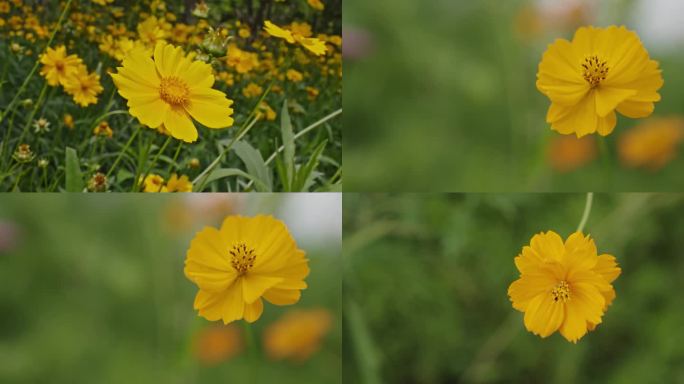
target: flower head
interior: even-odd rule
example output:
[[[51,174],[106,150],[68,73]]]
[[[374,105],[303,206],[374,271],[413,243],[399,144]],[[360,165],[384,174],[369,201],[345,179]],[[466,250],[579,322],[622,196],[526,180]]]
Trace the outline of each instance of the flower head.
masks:
[[[544,338],[558,331],[569,341],[575,343],[588,332],[602,322],[602,317],[616,295],[611,283],[622,273],[614,256],[606,254],[597,255],[597,251],[594,241],[580,232],[574,232],[564,243],[559,235],[552,231],[535,235],[531,240],[530,246],[525,246],[520,254],[515,259],[516,266],[520,273],[520,278],[509,285],[508,294],[514,308],[524,313],[524,323],[527,330]]]
[[[325,42],[315,38],[311,38],[303,36],[296,31],[289,29],[282,28],[274,24],[267,19],[264,23],[264,29],[269,35],[283,39],[291,44],[298,43],[302,46],[316,55],[324,55],[327,50]]]
[[[60,46],[55,49],[49,48],[40,57],[40,61],[43,65],[40,74],[45,77],[49,85],[56,86],[59,84],[64,85],[68,79],[76,74],[82,65],[82,60],[75,55],[67,55],[65,46]]]
[[[222,92],[211,88],[214,82],[211,66],[199,61],[193,61],[191,56],[186,56],[181,48],[158,42],[154,51],[154,61],[141,49],[133,49],[123,61],[123,67],[119,67],[117,73],[111,75],[119,91],[120,95],[128,100],[129,112],[143,124],[156,129],[162,126],[175,138],[188,142],[197,141],[198,134],[191,117],[208,128],[221,128],[230,127],[233,123],[231,106],[233,102]]]
[[[194,353],[198,360],[203,363],[209,365],[214,365],[224,361],[228,360],[240,352],[243,347],[242,337],[240,333],[240,329],[233,324],[228,325],[214,325],[203,328],[196,336],[193,344]]]
[[[197,234],[191,243],[185,263],[185,275],[200,288],[193,307],[199,311],[199,315],[211,321],[222,320],[225,324],[242,319],[250,323],[255,321],[261,316],[263,309],[263,299],[275,305],[292,305],[300,299],[301,291],[308,286],[304,281],[309,272],[308,261],[303,250],[298,249],[284,223],[270,216],[259,215],[255,217],[229,216],[224,221],[220,229],[206,227]]]
[[[162,176],[155,174],[148,174],[142,181],[143,187],[143,191],[147,193],[168,192],[167,188],[164,184],[164,179]]]
[[[654,103],[661,99],[657,91],[662,87],[663,81],[658,63],[650,58],[636,33],[623,27],[612,26],[607,28],[581,27],[576,32],[572,41],[559,39],[549,46],[542,59],[537,76],[536,87],[552,101],[546,119],[553,129],[562,134],[575,134],[579,137],[597,132],[603,136],[610,134],[616,125],[616,111],[625,116],[632,118],[648,117],[654,111]]]
[[[170,178],[167,183],[166,187],[167,187],[168,192],[192,192],[192,184],[189,180],[188,175],[181,175],[180,179],[175,172]]]
[[[80,66],[77,72],[72,76],[68,78],[64,84],[65,91],[71,95],[76,103],[83,107],[97,103],[97,95],[103,91],[103,88],[100,83],[100,77],[95,73],[88,74],[85,66]]]

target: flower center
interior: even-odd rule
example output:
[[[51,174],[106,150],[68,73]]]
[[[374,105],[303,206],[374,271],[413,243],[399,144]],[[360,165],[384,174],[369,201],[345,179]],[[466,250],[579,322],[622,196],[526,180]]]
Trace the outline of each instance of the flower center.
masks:
[[[592,56],[585,58],[583,65],[582,63],[583,73],[583,77],[591,86],[593,88],[599,85],[601,81],[605,80],[609,69],[605,61],[601,61],[597,56]]]
[[[562,281],[556,285],[551,291],[552,296],[554,301],[556,302],[560,301],[564,303],[570,299],[570,286],[566,281]]]
[[[247,272],[253,267],[256,256],[254,249],[247,247],[245,243],[241,242],[240,243],[234,244],[229,252],[231,256],[231,264],[233,268],[237,271],[239,275],[243,275]]]
[[[159,93],[162,100],[173,106],[184,106],[188,103],[190,91],[186,83],[177,77],[173,76],[171,77],[162,78],[160,84]]]

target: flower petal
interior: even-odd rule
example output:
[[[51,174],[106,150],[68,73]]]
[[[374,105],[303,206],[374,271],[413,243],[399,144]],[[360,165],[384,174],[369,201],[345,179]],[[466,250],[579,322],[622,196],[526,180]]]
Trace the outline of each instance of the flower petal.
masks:
[[[227,289],[224,294],[222,306],[222,318],[225,325],[233,321],[242,319],[245,308],[245,303],[243,299],[242,289],[243,284],[238,280]]]
[[[193,142],[197,140],[198,136],[198,132],[190,118],[183,109],[172,108],[168,108],[168,110],[164,117],[163,121],[164,125],[173,137],[188,142]]]
[[[170,106],[159,98],[157,97],[151,97],[147,99],[134,99],[134,102],[129,102],[129,113],[133,116],[137,117],[141,123],[155,129],[160,126],[165,118],[171,110]]]
[[[272,288],[263,293],[263,298],[272,304],[277,305],[290,305],[298,302],[301,296],[301,291],[297,289],[284,289]]]
[[[524,316],[524,323],[527,330],[544,338],[550,335],[556,331],[562,323],[564,318],[564,304],[553,301],[552,294],[544,293],[537,296],[531,300]]]
[[[284,278],[258,275],[251,273],[247,273],[242,278],[242,289],[244,301],[249,304],[252,303],[262,296],[264,292],[277,284],[283,280]]]
[[[600,117],[605,117],[611,112],[623,101],[637,94],[637,91],[632,89],[625,89],[606,87],[600,86],[595,89],[596,97],[595,96],[596,107],[596,111]]]
[[[244,318],[246,322],[253,323],[259,319],[263,311],[263,303],[261,299],[257,299],[256,301],[251,304],[246,304],[244,310]]]
[[[208,128],[223,128],[232,126],[234,121],[232,117],[233,111],[231,107],[233,101],[226,98],[225,94],[219,91],[208,88],[204,90],[193,90],[190,97],[190,104],[186,107],[186,111],[196,120]]]

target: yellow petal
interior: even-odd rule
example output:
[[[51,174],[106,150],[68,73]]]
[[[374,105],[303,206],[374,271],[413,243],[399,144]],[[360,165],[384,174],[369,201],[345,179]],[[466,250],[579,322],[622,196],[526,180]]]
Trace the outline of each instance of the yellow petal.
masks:
[[[263,311],[263,303],[261,299],[257,299],[256,301],[251,304],[246,304],[244,310],[244,318],[246,322],[252,323],[259,319]]]
[[[596,112],[601,117],[605,117],[617,107],[617,105],[632,96],[636,95],[636,90],[630,89],[623,89],[599,86],[595,90]]]
[[[184,271],[187,277],[198,285],[201,289],[212,292],[222,291],[232,284],[236,278],[237,274],[228,261],[226,255],[227,251],[227,247],[222,243],[220,235],[215,228],[206,227],[195,236],[191,243],[187,254]]]
[[[212,70],[210,65],[200,61],[193,61],[187,68],[186,70],[177,75],[186,82],[190,88],[191,93],[199,91],[200,92],[212,87],[215,81]]]
[[[531,300],[525,312],[524,323],[527,330],[544,338],[550,335],[558,329],[564,318],[564,308],[563,303],[555,302],[550,294],[546,293],[542,293]]]
[[[565,304],[572,305],[568,309],[568,311],[578,311],[585,320],[597,324],[601,323],[601,318],[603,314],[603,309],[605,304],[605,300],[603,296],[595,285],[588,283],[577,283],[571,282],[571,299]]]
[[[194,119],[209,128],[223,128],[233,126],[233,117],[232,119],[233,110],[231,106],[233,102],[225,97],[225,94],[219,91],[208,88],[202,92],[196,90],[191,93],[190,100],[190,104],[185,109]]]
[[[264,30],[272,36],[281,38],[285,39],[288,43],[294,43],[295,41],[293,37],[291,31],[283,29],[274,24],[271,21],[267,20],[264,23]]]
[[[520,311],[526,311],[531,300],[536,297],[545,292],[550,292],[557,283],[557,280],[551,274],[539,274],[537,275],[524,275],[510,285],[508,289],[508,294],[514,308]]]
[[[598,118],[597,132],[602,136],[606,136],[611,133],[614,129],[616,125],[617,119],[615,112],[610,112],[608,115],[602,118]]]
[[[639,102],[625,101],[618,105],[617,110],[622,115],[632,118],[641,118],[650,116],[654,110],[654,104],[650,102]]]
[[[243,317],[245,306],[242,293],[242,283],[238,280],[226,290],[224,294],[222,306],[222,317],[224,324],[237,320],[242,319]]]
[[[580,312],[576,310],[574,305],[572,299],[566,303],[564,320],[559,329],[561,335],[571,342],[575,343],[587,333],[587,322]]]
[[[134,49],[123,59],[123,72],[121,66],[118,70],[120,74],[126,73],[126,76],[144,85],[151,87],[159,87],[160,81],[155,66],[154,62],[143,49]]]
[[[561,261],[565,250],[563,240],[558,234],[552,231],[545,232],[534,235],[530,242],[531,247],[543,260],[554,261]]]
[[[621,270],[618,266],[615,257],[611,255],[607,254],[603,254],[598,257],[598,261],[594,268],[594,271],[600,274],[608,283],[612,283],[621,273]]]
[[[184,59],[184,53],[181,47],[175,47],[164,42],[158,42],[155,47],[154,54],[154,60],[157,70],[162,77],[168,77],[176,75],[176,70],[178,66]]]
[[[197,140],[198,134],[196,128],[188,115],[183,109],[169,108],[163,120],[164,125],[173,137],[188,142],[193,142]]]
[[[564,117],[556,121],[552,122],[552,129],[553,129],[563,134],[568,134],[575,133],[579,137],[596,132],[598,125],[598,116],[596,112],[594,92],[590,92],[576,105],[572,107],[565,115]]]
[[[271,288],[264,293],[263,297],[272,304],[277,305],[290,305],[298,302],[301,296],[301,291],[296,289],[290,290],[281,289],[275,288]]]
[[[199,290],[194,301],[194,308],[198,310],[200,315],[210,321],[216,321],[222,319],[223,315],[223,295],[220,293],[216,293],[206,292],[202,290]]]
[[[243,287],[242,289],[244,301],[249,304],[253,303],[257,299],[262,296],[265,291],[271,288],[283,280],[284,278],[258,275],[252,273],[248,273],[241,278]]]
[[[160,126],[165,118],[171,110],[170,106],[157,97],[151,97],[143,101],[138,99],[133,103],[129,102],[129,113],[133,116],[137,117],[141,123],[155,129]]]

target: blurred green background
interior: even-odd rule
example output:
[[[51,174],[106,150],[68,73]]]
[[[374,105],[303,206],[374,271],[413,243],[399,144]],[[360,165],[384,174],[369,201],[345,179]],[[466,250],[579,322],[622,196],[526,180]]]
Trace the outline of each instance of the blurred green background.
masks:
[[[344,381],[348,383],[422,383],[684,383],[684,333],[681,328],[684,318],[684,262],[681,252],[684,246],[684,194],[599,194],[594,197],[593,209],[585,230],[595,239],[599,253],[615,254],[623,274],[613,283],[618,297],[607,311],[600,326],[573,345],[556,333],[544,339],[527,332],[523,324],[523,314],[513,309],[507,295],[508,285],[520,276],[512,260],[536,233],[552,229],[565,238],[576,229],[584,208],[585,194],[464,194],[420,195],[344,194]]]
[[[218,226],[228,213],[273,214],[287,223],[300,248],[308,252],[311,270],[301,301],[293,306],[277,307],[266,303],[263,315],[253,326],[253,333],[261,349],[263,330],[289,311],[324,307],[332,316],[332,326],[323,338],[321,348],[304,362],[273,361],[261,356],[257,362],[258,383],[339,383],[341,379],[341,288],[340,233],[332,236],[315,230],[309,232],[320,237],[302,235],[306,222],[321,219],[312,213],[326,214],[328,229],[341,226],[339,195],[284,194],[251,196],[226,194],[158,196],[109,196],[4,195],[0,199],[0,383],[192,383],[219,382],[248,383],[249,358],[243,347],[220,344],[231,342],[214,340],[213,356],[222,348],[237,351],[231,359],[207,364],[199,357],[212,351],[198,351],[197,338],[212,325],[193,310],[193,301],[197,288],[183,275],[183,263],[190,240],[205,225]],[[242,325],[236,322],[237,333],[243,333]]]
[[[590,24],[601,26],[624,24],[639,34],[652,58],[660,62],[665,82],[653,116],[680,116],[684,111],[683,32],[680,21],[672,20],[684,10],[680,0],[566,0],[391,1],[351,1],[344,2],[345,59],[344,64],[344,154],[346,166],[346,191],[452,191],[456,192],[563,191],[678,191],[684,187],[684,158],[678,156],[667,166],[655,172],[623,167],[618,155],[617,142],[620,136],[642,121],[619,117],[616,129],[605,141],[605,149],[593,142],[592,157],[579,169],[559,171],[549,162],[551,142],[559,136],[544,120],[550,101],[535,88],[537,67],[545,48],[557,38],[571,39],[577,26]]]

